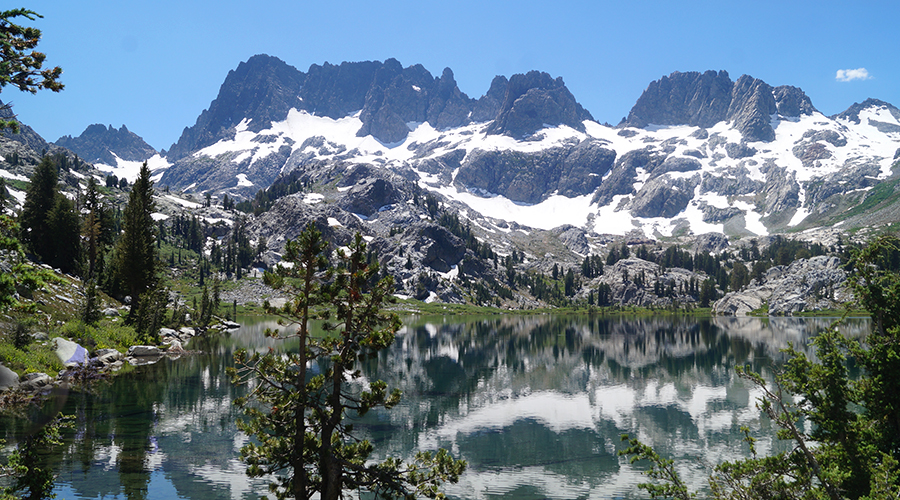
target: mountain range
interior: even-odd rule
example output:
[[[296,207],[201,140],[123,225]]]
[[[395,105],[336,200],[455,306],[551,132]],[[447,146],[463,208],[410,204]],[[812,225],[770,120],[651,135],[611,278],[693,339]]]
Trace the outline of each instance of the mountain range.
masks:
[[[295,236],[306,220],[317,219],[340,239],[358,230],[393,257],[392,269],[405,276],[407,289],[415,288],[415,273],[424,268],[446,275],[462,264],[468,251],[462,232],[446,233],[446,225],[426,221],[438,213],[420,203],[426,196],[459,219],[475,239],[504,255],[523,250],[532,266],[545,268],[557,261],[577,262],[581,257],[602,252],[615,237],[632,242],[693,239],[721,247],[723,239],[788,234],[811,238],[893,223],[900,219],[896,203],[900,149],[900,109],[872,98],[833,116],[824,116],[799,87],[774,86],[746,74],[733,81],[726,71],[676,72],[650,83],[624,119],[615,126],[596,122],[559,78],[539,71],[494,78],[485,94],[475,99],[460,91],[449,67],[437,78],[420,65],[404,67],[396,60],[313,64],[305,73],[272,56],[256,55],[228,73],[216,97],[168,151],[156,152],[128,129],[91,125],[79,137],[66,136],[55,142],[105,171],[128,177],[148,159],[159,187],[253,201],[259,215],[249,227],[277,255],[285,239]],[[258,191],[280,185],[267,196],[267,206],[260,210]]]
[[[362,164],[387,169],[489,217],[547,230],[566,223],[599,233],[623,234],[636,228],[652,238],[681,232],[759,235],[832,222],[877,184],[890,178],[900,147],[900,111],[889,103],[870,99],[830,118],[821,114],[799,87],[773,86],[745,74],[733,82],[726,71],[673,73],[650,84],[621,123],[614,127],[596,123],[559,79],[538,71],[493,79],[486,94],[475,100],[460,91],[449,68],[436,78],[420,65],[404,67],[397,61],[313,65],[304,73],[271,56],[257,55],[228,73],[217,97],[164,155],[167,166],[158,183],[175,188],[248,197],[283,175],[323,165]],[[135,161],[151,157],[153,152],[140,140],[127,144],[128,129],[106,129],[108,153],[96,149],[102,126],[91,126],[79,138],[64,137],[55,143],[91,159]]]

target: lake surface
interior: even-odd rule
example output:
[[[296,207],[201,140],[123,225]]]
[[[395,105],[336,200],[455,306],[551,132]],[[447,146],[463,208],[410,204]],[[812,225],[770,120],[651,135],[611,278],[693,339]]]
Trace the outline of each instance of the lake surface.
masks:
[[[622,433],[638,436],[664,456],[677,457],[680,471],[691,486],[700,487],[714,464],[746,454],[739,427],[748,425],[761,440],[756,444],[761,454],[773,448],[772,431],[754,405],[758,392],[734,375],[733,366],[747,365],[768,377],[783,359],[779,351],[789,344],[806,347],[811,337],[833,321],[825,318],[616,318],[544,315],[540,316],[440,317],[407,317],[394,345],[364,367],[367,378],[381,378],[404,392],[402,403],[390,411],[373,412],[354,426],[374,443],[377,456],[411,457],[416,451],[446,448],[470,464],[460,483],[444,487],[450,497],[462,499],[624,498],[641,496],[635,485],[646,480],[639,469],[616,455]],[[66,433],[66,443],[47,458],[59,475],[54,492],[64,499],[250,499],[266,492],[266,481],[247,479],[238,452],[246,440],[233,423],[240,416],[231,401],[245,389],[231,385],[226,372],[235,349],[267,350],[280,345],[262,335],[274,323],[260,318],[241,318],[244,327],[231,333],[192,341],[189,347],[204,353],[133,368],[90,394],[71,393],[47,405],[77,417],[76,428]],[[12,442],[41,418],[35,414],[30,419],[0,420],[1,436]],[[841,327],[852,336],[864,335],[871,326],[868,319],[854,319]]]

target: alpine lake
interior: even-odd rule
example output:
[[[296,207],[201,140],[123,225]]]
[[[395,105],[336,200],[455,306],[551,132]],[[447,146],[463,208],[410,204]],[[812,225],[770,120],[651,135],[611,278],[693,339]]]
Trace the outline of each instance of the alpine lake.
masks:
[[[407,316],[394,344],[362,367],[367,380],[382,379],[403,392],[402,402],[390,411],[372,411],[363,418],[353,418],[356,434],[374,443],[376,460],[389,456],[411,459],[416,451],[446,448],[469,464],[459,483],[443,486],[449,497],[461,499],[542,499],[647,498],[636,484],[647,481],[642,466],[616,454],[625,447],[620,435],[628,434],[652,445],[664,457],[674,458],[681,475],[693,489],[701,488],[716,463],[748,455],[740,428],[747,425],[758,439],[757,448],[762,455],[780,446],[769,423],[755,407],[760,391],[736,375],[734,366],[747,366],[769,379],[785,357],[780,351],[790,343],[805,349],[812,336],[831,325],[833,318],[700,318],[681,316],[632,317],[525,315],[471,317]],[[60,393],[30,418],[0,419],[0,435],[10,446],[55,411],[74,416],[75,427],[63,431],[64,443],[43,456],[57,475],[53,492],[61,499],[255,499],[267,493],[267,480],[248,478],[238,451],[249,439],[235,428],[241,413],[231,402],[248,388],[232,384],[226,372],[236,350],[296,349],[297,344],[274,341],[263,334],[267,327],[278,327],[272,318],[242,317],[240,330],[193,339],[187,348],[203,352],[132,368],[85,392]],[[872,327],[869,318],[845,321],[840,327],[849,336],[863,336]]]

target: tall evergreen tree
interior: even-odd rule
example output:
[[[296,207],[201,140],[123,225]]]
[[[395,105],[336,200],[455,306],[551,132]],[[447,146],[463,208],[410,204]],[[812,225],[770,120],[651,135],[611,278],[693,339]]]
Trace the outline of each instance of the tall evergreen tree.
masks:
[[[466,462],[454,460],[444,449],[434,453],[419,453],[410,464],[392,457],[381,463],[371,463],[372,443],[354,435],[352,426],[346,420],[348,414],[363,415],[374,407],[392,408],[399,400],[399,391],[389,392],[384,381],[373,381],[361,392],[350,387],[361,375],[358,364],[391,344],[400,323],[396,315],[383,311],[393,289],[391,276],[371,284],[378,271],[377,264],[368,263],[365,244],[359,233],[349,247],[350,255],[339,252],[340,267],[328,269],[325,254],[327,245],[314,225],[309,225],[299,240],[286,243],[285,260],[295,265],[290,268],[279,267],[279,274],[266,273],[266,282],[276,288],[286,288],[295,292],[295,299],[280,309],[268,309],[298,327],[295,334],[266,332],[276,338],[297,337],[300,341],[298,352],[248,354],[244,349],[235,354],[237,369],[230,370],[236,382],[252,377],[256,379],[251,392],[234,402],[243,408],[249,419],[239,422],[239,428],[258,440],[241,448],[241,453],[251,476],[269,476],[278,481],[270,486],[277,498],[307,499],[316,496],[324,500],[345,498],[345,492],[372,493],[374,498],[396,498],[443,497],[437,488],[444,482],[457,482]],[[329,333],[323,338],[309,334],[309,320],[332,314],[337,323],[324,326]],[[315,376],[305,371],[311,362],[324,370]]]
[[[95,178],[90,177],[88,183],[85,198],[85,207],[86,212],[83,230],[83,235],[85,236],[87,264],[86,275],[89,278],[95,278],[97,269],[102,224],[99,194]]]
[[[73,203],[67,198],[61,194],[57,193],[54,205],[47,217],[47,222],[50,238],[49,246],[45,251],[45,261],[67,273],[79,272],[81,250],[80,233],[80,220]]]
[[[21,239],[28,250],[42,259],[46,259],[51,256],[53,247],[53,238],[48,223],[48,217],[56,201],[58,177],[57,170],[49,156],[44,156],[34,171],[20,217],[20,224],[22,228]]]
[[[153,183],[150,179],[150,171],[145,161],[138,178],[134,183],[131,190],[128,203],[123,213],[123,233],[117,243],[116,250],[117,259],[115,264],[117,276],[123,288],[131,297],[131,311],[128,321],[135,322],[135,316],[140,309],[141,295],[154,287],[157,281],[156,225],[151,217],[156,205],[153,200]]]

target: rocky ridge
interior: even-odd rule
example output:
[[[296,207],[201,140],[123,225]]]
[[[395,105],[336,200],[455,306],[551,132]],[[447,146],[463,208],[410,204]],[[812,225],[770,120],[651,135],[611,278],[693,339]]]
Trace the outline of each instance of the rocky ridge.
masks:
[[[836,117],[823,117],[800,89],[788,86],[773,87],[746,74],[733,83],[725,72],[675,73],[652,83],[624,122],[615,128],[595,123],[559,79],[539,72],[495,78],[486,94],[475,101],[459,91],[449,68],[436,78],[418,64],[405,68],[397,61],[312,65],[305,74],[270,56],[255,56],[230,73],[212,104],[169,150],[176,163],[163,173],[157,185],[199,193],[245,198],[284,179],[300,179],[304,190],[278,200],[272,209],[250,222],[254,240],[266,239],[266,267],[277,263],[283,243],[311,220],[340,246],[356,232],[363,233],[389,272],[399,277],[399,294],[456,301],[470,300],[474,291],[469,278],[504,284],[503,259],[514,253],[525,256],[516,269],[546,271],[556,262],[572,268],[587,255],[607,255],[613,242],[690,242],[710,234],[734,239],[861,221],[844,215],[891,183],[900,139],[900,117],[889,104],[869,100]],[[606,284],[627,303],[662,304],[642,287],[633,288],[611,268]],[[704,277],[698,274],[664,277],[676,285]],[[494,250],[494,256],[480,255],[473,240]],[[671,271],[649,267],[641,270],[659,277]]]
[[[798,88],[789,86],[773,87],[760,80],[744,74],[733,83],[726,71],[708,71],[703,73],[695,72],[675,72],[651,83],[619,126],[642,128],[652,125],[686,125],[708,128],[722,121],[732,122],[734,128],[742,134],[743,139],[749,142],[769,142],[775,139],[775,133],[770,123],[772,115],[778,114],[786,118],[795,118],[816,112],[809,98]]]
[[[162,174],[160,185],[247,198],[270,185],[278,176],[356,164],[389,171],[484,217],[539,229],[568,224],[589,232],[623,235],[636,228],[650,238],[716,232],[733,236],[760,236],[779,231],[840,222],[845,207],[858,203],[874,185],[891,177],[900,135],[900,117],[878,101],[868,101],[842,115],[824,118],[801,89],[786,85],[774,86],[745,74],[733,82],[725,71],[674,73],[651,83],[617,129],[595,123],[558,78],[538,72],[495,78],[486,94],[475,101],[459,91],[449,68],[436,78],[420,65],[404,67],[397,61],[312,65],[305,74],[270,56],[256,56],[230,74],[209,110],[181,137],[177,162]],[[284,96],[271,114],[258,117],[254,105],[237,103],[237,97],[251,94]],[[542,221],[545,202],[561,217]],[[250,77],[253,72],[272,71],[272,78]],[[589,196],[587,207],[579,198]]]
[[[78,137],[64,136],[58,139],[54,144],[67,149],[80,156],[83,160],[93,163],[101,163],[107,165],[117,165],[117,158],[129,161],[144,161],[154,156],[158,152],[136,134],[130,131],[123,124],[118,130],[111,126],[107,127],[100,124],[89,125]]]

